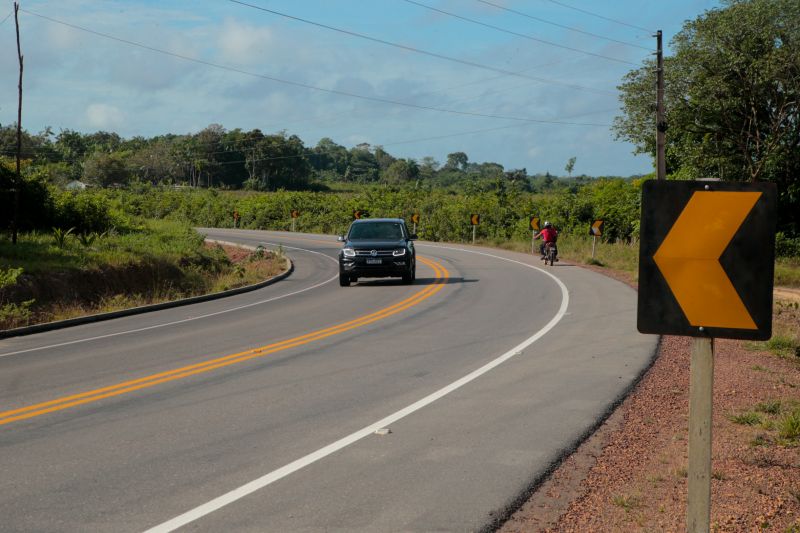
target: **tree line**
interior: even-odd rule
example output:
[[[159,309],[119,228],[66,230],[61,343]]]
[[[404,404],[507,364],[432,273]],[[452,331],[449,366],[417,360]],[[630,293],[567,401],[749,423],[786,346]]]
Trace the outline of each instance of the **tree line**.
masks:
[[[181,185],[198,188],[242,189],[259,191],[292,190],[325,190],[337,185],[379,184],[394,185],[425,182],[440,186],[484,190],[494,188],[498,179],[526,191],[548,188],[555,183],[555,177],[548,174],[529,176],[526,169],[505,169],[501,164],[493,162],[475,163],[463,152],[450,153],[443,164],[429,156],[419,160],[395,157],[382,147],[364,143],[348,148],[326,137],[310,148],[297,136],[281,132],[266,134],[258,129],[247,131],[239,129],[227,130],[219,124],[213,124],[198,132],[184,135],[167,134],[150,138],[140,137],[125,139],[115,133],[102,131],[87,134],[67,129],[55,134],[50,127],[36,134],[23,131],[22,157],[36,173],[48,182],[62,186],[74,180],[101,187],[124,187],[131,183],[142,182],[154,185]],[[10,159],[16,152],[16,127],[11,125],[0,128],[0,158]]]

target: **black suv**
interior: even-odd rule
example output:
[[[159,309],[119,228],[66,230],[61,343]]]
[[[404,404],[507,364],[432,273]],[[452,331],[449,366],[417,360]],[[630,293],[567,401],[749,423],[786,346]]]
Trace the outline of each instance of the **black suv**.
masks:
[[[403,219],[365,219],[357,220],[352,223],[346,236],[340,236],[338,240],[345,243],[339,254],[339,278],[341,286],[348,286],[362,277],[401,277],[405,284],[411,284],[415,278],[416,259],[413,242],[418,236],[409,232]]]

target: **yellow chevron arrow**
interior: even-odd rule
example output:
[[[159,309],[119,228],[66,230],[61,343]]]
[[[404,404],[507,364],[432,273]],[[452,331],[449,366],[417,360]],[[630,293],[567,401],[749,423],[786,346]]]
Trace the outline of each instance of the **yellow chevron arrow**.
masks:
[[[697,191],[692,196],[659,248],[653,257],[689,322],[693,326],[745,329],[758,329],[718,260],[762,194],[761,192],[729,192]]]
[[[597,236],[603,235],[602,234],[601,226],[602,226],[604,221],[600,220],[596,220],[592,225],[590,229],[591,234]]]

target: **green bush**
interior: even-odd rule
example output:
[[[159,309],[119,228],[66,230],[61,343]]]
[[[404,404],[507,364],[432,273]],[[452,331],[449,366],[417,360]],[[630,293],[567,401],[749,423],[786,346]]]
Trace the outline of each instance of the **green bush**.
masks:
[[[112,212],[110,200],[103,194],[88,191],[66,192],[53,190],[54,202],[54,226],[61,228],[75,228],[76,234],[84,234],[94,232],[103,232],[121,222]]]
[[[796,237],[792,238],[787,236],[782,232],[778,232],[776,235],[775,251],[776,257],[793,258],[800,257],[800,237]]]

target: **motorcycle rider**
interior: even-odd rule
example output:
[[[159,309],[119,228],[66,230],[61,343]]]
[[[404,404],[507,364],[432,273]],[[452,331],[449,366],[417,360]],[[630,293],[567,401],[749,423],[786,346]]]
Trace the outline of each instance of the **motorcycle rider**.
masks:
[[[544,228],[533,238],[537,240],[540,236],[543,241],[540,247],[541,258],[544,259],[545,257],[545,248],[546,244],[551,243],[555,248],[557,239],[558,232],[552,225],[549,221],[545,221]],[[556,255],[557,253],[557,247],[556,249]]]

